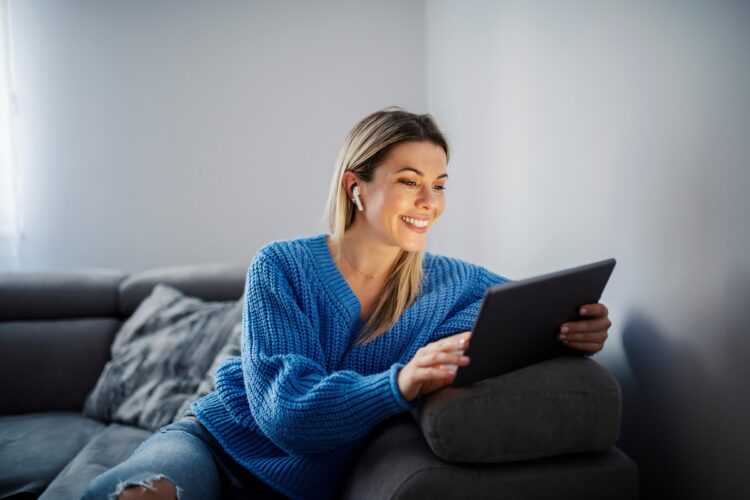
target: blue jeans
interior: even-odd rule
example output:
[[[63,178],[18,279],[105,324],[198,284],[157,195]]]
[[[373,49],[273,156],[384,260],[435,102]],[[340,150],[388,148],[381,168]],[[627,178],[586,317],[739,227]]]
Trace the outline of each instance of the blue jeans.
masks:
[[[111,500],[117,498],[124,488],[134,485],[149,486],[153,481],[164,478],[176,486],[178,500],[245,499],[281,499],[285,497],[264,483],[230,457],[194,415],[188,413],[182,419],[161,428],[142,443],[125,461],[95,478],[88,486],[81,499]]]

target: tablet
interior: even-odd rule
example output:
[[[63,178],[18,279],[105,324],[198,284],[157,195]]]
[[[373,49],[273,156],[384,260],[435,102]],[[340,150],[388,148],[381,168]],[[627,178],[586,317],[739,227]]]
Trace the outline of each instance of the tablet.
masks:
[[[580,319],[579,309],[583,304],[598,303],[616,262],[613,258],[581,266],[517,281],[496,285],[487,289],[473,328],[470,344],[465,353],[472,360],[468,366],[459,367],[452,385],[456,387],[469,386],[486,378],[496,376],[558,356],[585,355],[586,352],[566,346],[558,338],[560,328],[563,323]]]

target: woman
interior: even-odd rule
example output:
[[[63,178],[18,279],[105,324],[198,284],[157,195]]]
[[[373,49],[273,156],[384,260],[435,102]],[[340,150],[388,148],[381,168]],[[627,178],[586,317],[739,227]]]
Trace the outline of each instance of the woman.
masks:
[[[229,359],[216,371],[216,391],[193,403],[191,413],[147,439],[128,460],[99,477],[88,488],[92,499],[112,494],[118,498],[176,498],[225,498],[233,494],[264,498],[280,494],[297,498],[334,498],[346,468],[355,458],[369,431],[385,418],[414,407],[421,397],[451,383],[458,367],[471,362],[464,354],[485,288],[508,280],[477,265],[423,252],[428,232],[444,211],[449,147],[430,115],[415,115],[397,108],[387,108],[367,116],[352,129],[339,154],[326,212],[330,234],[270,243],[258,251],[249,268],[246,284],[241,357]],[[568,337],[560,337],[567,345],[590,353],[602,349],[610,323],[605,305],[588,304],[584,313],[589,319],[566,324]]]

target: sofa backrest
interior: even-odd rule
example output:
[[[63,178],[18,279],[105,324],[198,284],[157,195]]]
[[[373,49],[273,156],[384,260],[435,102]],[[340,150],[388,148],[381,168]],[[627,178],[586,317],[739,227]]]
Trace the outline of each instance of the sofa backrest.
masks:
[[[109,357],[109,347],[121,323],[119,317],[119,285],[127,276],[121,271],[87,269],[62,272],[28,272],[0,273],[0,395],[0,414],[9,414],[59,410],[79,410],[87,393],[91,390]]]
[[[144,298],[148,296],[157,283],[167,284],[176,288],[186,295],[199,298],[208,301],[226,301],[239,299],[243,295],[247,266],[235,264],[200,264],[159,268],[134,274],[123,280],[119,286],[119,314],[124,318],[132,314]]]
[[[204,264],[160,268],[128,275],[121,271],[94,269],[81,269],[62,272],[0,272],[0,403],[0,415],[48,411],[80,411],[87,394],[92,390],[110,356],[110,347],[121,325],[150,293],[157,283],[164,283],[175,287],[187,295],[211,301],[237,300],[243,295],[247,265],[231,264]]]

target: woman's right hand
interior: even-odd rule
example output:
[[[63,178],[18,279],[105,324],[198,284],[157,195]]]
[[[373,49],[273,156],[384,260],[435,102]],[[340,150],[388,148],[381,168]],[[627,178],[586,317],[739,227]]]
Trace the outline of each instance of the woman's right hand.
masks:
[[[399,389],[405,400],[410,402],[420,396],[428,394],[451,383],[454,377],[458,366],[467,366],[471,360],[463,354],[469,344],[471,332],[467,331],[446,337],[430,343],[419,349],[411,360],[399,371],[397,380]]]

